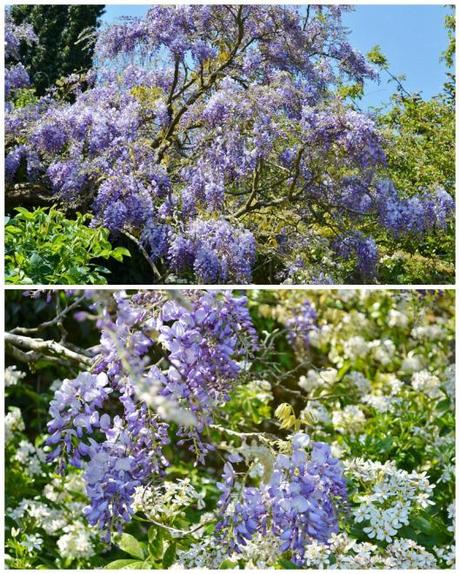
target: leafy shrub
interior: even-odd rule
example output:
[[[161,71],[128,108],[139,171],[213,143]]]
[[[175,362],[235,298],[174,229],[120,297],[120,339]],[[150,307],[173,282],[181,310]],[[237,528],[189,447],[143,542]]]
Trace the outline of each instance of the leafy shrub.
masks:
[[[93,261],[98,258],[106,259],[113,258],[119,261],[130,254],[127,249],[119,247],[113,249],[108,239],[110,231],[102,227],[92,228],[86,225],[92,216],[78,214],[75,220],[67,219],[61,211],[53,207],[49,209],[41,208],[30,211],[24,208],[16,208],[18,214],[7,221],[5,231],[5,278],[7,283],[18,284],[101,284],[106,283],[105,275],[108,271]]]

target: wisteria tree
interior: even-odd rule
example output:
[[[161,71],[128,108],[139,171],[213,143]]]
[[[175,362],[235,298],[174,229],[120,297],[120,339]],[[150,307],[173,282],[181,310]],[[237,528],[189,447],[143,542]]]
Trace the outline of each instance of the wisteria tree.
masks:
[[[401,194],[385,176],[385,156],[382,137],[372,117],[355,109],[348,96],[361,88],[366,78],[377,78],[377,71],[349,44],[342,20],[343,6],[302,6],[153,6],[143,19],[133,19],[106,27],[97,35],[95,50],[96,64],[81,84],[77,77],[68,81],[72,99],[48,96],[26,107],[10,107],[6,118],[7,180],[10,186],[24,177],[52,193],[53,200],[94,213],[94,225],[108,226],[114,237],[126,234],[149,259],[153,282],[249,283],[291,281],[301,277],[303,282],[376,281],[380,242],[408,237],[415,243],[436,229],[443,229],[453,214],[453,199],[442,187],[420,189]]]

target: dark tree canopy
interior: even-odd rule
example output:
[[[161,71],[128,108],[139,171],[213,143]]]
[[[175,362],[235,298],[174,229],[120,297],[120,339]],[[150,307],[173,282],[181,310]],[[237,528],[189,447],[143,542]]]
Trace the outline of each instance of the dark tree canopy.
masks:
[[[61,77],[76,72],[86,71],[92,67],[93,48],[83,44],[76,44],[80,34],[86,29],[95,30],[99,27],[101,16],[104,10],[104,5],[16,5],[11,8],[12,17],[16,24],[30,23],[38,36],[38,44],[34,46],[23,44],[20,51],[21,61],[29,72],[33,85],[40,96]]]

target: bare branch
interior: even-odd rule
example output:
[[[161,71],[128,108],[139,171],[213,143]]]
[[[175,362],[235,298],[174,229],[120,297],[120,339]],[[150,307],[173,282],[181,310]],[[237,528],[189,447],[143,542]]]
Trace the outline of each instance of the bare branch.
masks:
[[[11,353],[18,359],[24,362],[34,362],[41,358],[47,358],[51,360],[57,360],[61,358],[65,358],[69,361],[76,363],[85,367],[91,367],[93,364],[93,359],[84,355],[83,352],[76,352],[63,345],[52,340],[46,340],[19,335],[8,332],[5,335],[5,344],[11,349]],[[29,352],[20,351],[21,349],[27,351]],[[14,352],[12,349],[16,349]]]
[[[36,333],[41,330],[51,326],[58,325],[67,314],[74,309],[80,305],[85,298],[84,296],[79,297],[72,303],[66,307],[55,317],[52,320],[44,322],[33,328],[17,327],[11,330],[11,333],[16,334],[22,334],[24,335],[29,334]]]

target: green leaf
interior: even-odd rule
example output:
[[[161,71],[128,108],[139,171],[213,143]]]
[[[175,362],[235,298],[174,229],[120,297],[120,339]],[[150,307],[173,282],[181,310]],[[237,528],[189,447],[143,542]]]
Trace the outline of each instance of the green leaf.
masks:
[[[127,533],[123,533],[118,544],[119,548],[132,556],[136,558],[143,559],[145,558],[145,554],[144,549],[141,543],[133,536]]]
[[[232,560],[226,559],[220,564],[219,569],[234,569],[237,565],[237,563],[230,561]]]
[[[289,560],[284,558],[280,558],[278,561],[278,565],[283,569],[299,569],[297,568],[299,567]]]
[[[420,515],[414,517],[411,521],[411,525],[424,533],[429,535],[434,534],[438,531],[437,527],[431,523],[428,519]]]
[[[113,561],[108,564],[103,568],[108,569],[125,569],[132,568],[136,569],[136,565],[142,564],[142,566],[145,562],[131,559],[119,559],[114,561]]]
[[[449,410],[453,408],[450,399],[447,398],[440,401],[436,404],[436,410],[440,412]]]
[[[148,532],[148,542],[151,543],[154,541],[157,535],[157,527],[154,525],[153,525],[149,527]]]
[[[379,45],[376,45],[368,52],[367,57],[370,62],[377,65],[382,66],[384,67],[388,65],[388,62],[385,56],[382,54],[381,49]]]
[[[156,528],[156,535],[150,540],[149,545],[149,549],[152,555],[156,558],[161,558],[163,553],[163,528]]]
[[[117,247],[113,250],[113,254],[130,257],[131,255],[128,249],[123,247]]]
[[[163,568],[167,569],[168,568],[174,563],[176,556],[176,543],[172,542],[168,547],[165,552],[163,556],[163,560],[162,562]]]

